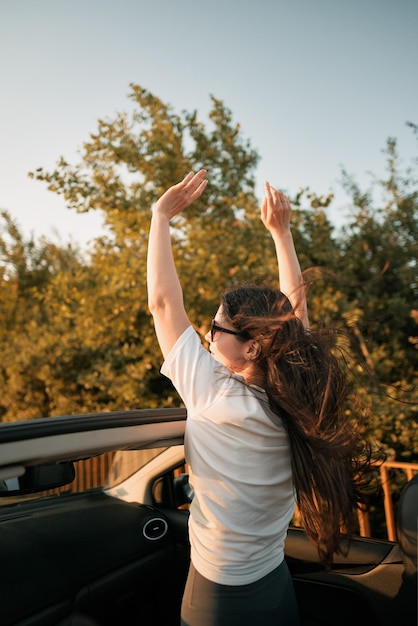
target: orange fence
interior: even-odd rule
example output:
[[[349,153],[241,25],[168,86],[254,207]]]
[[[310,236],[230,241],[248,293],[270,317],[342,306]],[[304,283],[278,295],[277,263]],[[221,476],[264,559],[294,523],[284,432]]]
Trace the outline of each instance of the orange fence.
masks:
[[[403,486],[407,482],[412,479],[415,473],[418,472],[418,463],[407,463],[392,461],[387,461],[380,466],[380,478],[384,496],[384,507],[387,536],[389,541],[397,541],[396,524],[396,515],[393,494],[395,489],[399,490],[399,485]],[[358,511],[360,536],[367,537],[372,537],[370,522],[370,518],[369,513]],[[398,479],[396,482],[397,486],[395,488],[395,476],[392,470],[397,470],[396,475]]]
[[[388,536],[388,540],[392,541],[396,541],[397,537],[396,530],[396,518],[393,504],[391,482],[390,473],[390,469],[401,470],[404,478],[404,484],[413,478],[414,474],[418,472],[418,463],[405,463],[392,461],[388,461],[381,466],[380,470],[382,487],[384,492],[384,501],[386,524]]]
[[[391,541],[397,541],[396,524],[396,503],[399,497],[401,489],[407,482],[413,478],[414,474],[418,472],[418,463],[411,463],[391,461],[386,461],[380,468],[380,479],[383,491],[385,520],[387,539]],[[372,532],[369,512],[358,510],[359,534],[362,537],[372,537],[377,534]],[[292,525],[298,526],[302,525],[297,507],[292,521]]]
[[[79,461],[75,462],[76,476],[74,481],[71,485],[71,490],[75,492],[83,492],[89,489],[104,485],[107,477],[112,466],[113,459],[115,454],[114,452],[109,452],[92,458],[87,461]]]

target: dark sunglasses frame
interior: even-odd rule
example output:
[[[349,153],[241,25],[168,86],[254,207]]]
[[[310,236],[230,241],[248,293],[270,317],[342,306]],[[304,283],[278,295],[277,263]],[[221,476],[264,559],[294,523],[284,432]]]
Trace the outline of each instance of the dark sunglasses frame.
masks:
[[[216,332],[221,332],[237,336],[241,336],[244,334],[241,332],[228,329],[222,327],[217,324],[214,319],[212,319],[211,324],[210,332],[211,336],[211,341],[214,342],[214,336]]]

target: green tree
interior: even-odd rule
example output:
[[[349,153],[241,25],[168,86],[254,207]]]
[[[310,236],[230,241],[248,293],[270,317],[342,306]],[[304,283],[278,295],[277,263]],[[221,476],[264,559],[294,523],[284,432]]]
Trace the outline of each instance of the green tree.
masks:
[[[61,158],[54,172],[46,172],[41,168],[32,176],[47,183],[50,190],[63,195],[69,207],[79,212],[98,209],[102,212],[108,235],[96,240],[90,263],[91,287],[81,303],[74,332],[82,331],[79,340],[96,348],[96,359],[85,381],[92,393],[96,390],[106,408],[130,408],[138,402],[145,406],[169,405],[179,401],[170,384],[159,373],[161,357],[147,310],[145,283],[147,240],[151,205],[166,187],[181,179],[187,171],[205,166],[210,172],[210,182],[206,189],[204,198],[178,217],[173,227],[175,253],[188,311],[197,328],[203,335],[217,306],[220,292],[228,282],[265,278],[277,281],[277,269],[272,243],[259,218],[259,203],[254,192],[254,172],[258,157],[223,103],[213,96],[207,124],[200,121],[196,112],[176,115],[169,106],[139,86],[132,85],[133,112],[118,114],[114,120],[99,120],[98,129],[83,146],[80,163],[74,167]],[[325,228],[324,239],[330,240],[332,230],[323,212],[305,221],[318,232]],[[309,200],[312,207],[322,207],[328,204],[313,196]],[[306,233],[307,242],[313,238]]]
[[[353,212],[351,221],[344,227],[341,239],[341,250],[344,266],[340,272],[344,279],[344,291],[350,307],[345,317],[359,339],[364,358],[382,385],[386,395],[379,393],[371,394],[376,432],[390,453],[399,457],[418,456],[418,407],[417,378],[418,356],[417,344],[418,266],[418,182],[415,166],[403,168],[397,150],[396,140],[389,138],[385,149],[387,170],[385,178],[375,178],[371,188],[365,192],[361,190],[352,177],[343,172],[343,183],[353,200]]]
[[[142,88],[133,84],[131,96],[135,106],[132,112],[119,114],[113,121],[99,120],[98,131],[84,144],[80,163],[74,167],[61,158],[55,171],[49,173],[40,168],[33,176],[46,182],[49,189],[64,196],[69,208],[79,211],[101,210],[108,235],[96,240],[90,257],[88,289],[78,301],[72,333],[94,352],[94,358],[82,384],[90,391],[90,398],[97,394],[106,409],[127,408],[134,406],[160,406],[178,401],[170,385],[159,373],[161,357],[148,314],[145,285],[147,240],[151,205],[165,188],[181,179],[187,171],[204,166],[210,170],[211,180],[203,201],[178,219],[173,229],[179,268],[184,286],[187,305],[198,328],[204,331],[216,307],[221,285],[234,277],[241,262],[256,267],[262,254],[248,261],[246,239],[251,227],[241,218],[245,210],[255,211],[254,170],[258,157],[242,136],[239,126],[233,123],[231,112],[214,97],[207,125],[199,121],[196,112],[176,115],[170,107]]]
[[[6,211],[1,211],[2,219],[0,233],[0,289],[2,305],[0,309],[0,416],[5,421],[13,419],[26,419],[59,413],[61,406],[68,407],[76,372],[69,369],[67,365],[73,320],[66,312],[66,292],[73,291],[78,275],[85,270],[78,250],[69,245],[61,247],[44,239],[37,243],[32,237],[26,242],[17,225]]]
[[[162,192],[192,169],[207,168],[211,175],[203,198],[176,219],[173,228],[174,249],[188,310],[197,330],[203,335],[218,304],[219,292],[229,283],[248,279],[277,281],[277,270],[273,245],[259,218],[259,201],[255,195],[255,168],[259,158],[224,104],[213,96],[207,122],[200,121],[197,112],[176,114],[171,107],[138,85],[131,85],[131,110],[117,115],[113,120],[99,120],[97,131],[83,144],[78,165],[71,165],[62,157],[52,172],[39,169],[31,175],[65,198],[68,208],[78,212],[101,211],[107,234],[96,239],[87,257],[70,247],[59,248],[44,240],[38,245],[32,240],[26,242],[7,216],[1,252],[3,309],[0,345],[3,366],[1,373],[3,419],[172,405],[180,402],[169,382],[160,375],[161,357],[147,307],[146,280],[146,252],[151,205]],[[353,212],[342,232],[337,232],[326,214],[333,196],[323,197],[304,189],[294,197],[293,231],[302,266],[312,284],[309,293],[310,313],[314,326],[323,322],[352,331],[350,340],[339,345],[345,358],[352,364],[354,393],[373,400],[376,433],[385,447],[396,455],[418,454],[414,392],[416,381],[416,322],[417,268],[416,264],[417,188],[414,168],[403,173],[398,166],[395,141],[390,140],[387,147],[388,176],[375,182],[386,199],[376,201],[376,195],[361,191],[355,181],[344,172],[344,184],[352,198]],[[384,385],[385,395],[376,393],[353,356],[359,349],[363,362]],[[406,402],[392,402],[388,394]]]

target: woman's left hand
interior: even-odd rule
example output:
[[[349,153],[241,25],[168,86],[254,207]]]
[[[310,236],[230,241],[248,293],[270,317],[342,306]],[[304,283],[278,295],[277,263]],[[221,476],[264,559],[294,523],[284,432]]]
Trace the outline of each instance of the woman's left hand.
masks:
[[[169,220],[179,213],[201,196],[208,182],[205,178],[207,171],[203,169],[196,173],[191,172],[180,182],[169,188],[159,199],[154,206],[153,212],[166,216]]]
[[[265,182],[265,195],[261,207],[261,219],[264,225],[271,234],[281,235],[290,231],[290,222],[291,208],[286,195],[272,187],[268,182]]]

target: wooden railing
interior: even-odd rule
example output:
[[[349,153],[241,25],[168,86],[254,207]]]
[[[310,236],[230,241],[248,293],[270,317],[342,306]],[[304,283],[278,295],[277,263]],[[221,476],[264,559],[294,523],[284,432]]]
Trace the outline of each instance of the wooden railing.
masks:
[[[391,469],[399,470],[402,476],[400,481],[398,481],[398,491],[399,489],[399,483],[402,486],[412,479],[414,474],[418,472],[418,463],[411,463],[392,461],[387,461],[380,466],[380,477],[384,498],[384,507],[387,536],[388,541],[397,541],[396,524],[396,512],[392,494],[394,489],[391,477]],[[367,537],[372,537],[369,513],[359,511],[358,515],[359,521],[359,528],[360,536]]]
[[[396,526],[396,520],[393,503],[390,476],[389,469],[396,469],[401,470],[405,477],[404,484],[413,478],[414,474],[418,472],[418,463],[405,463],[393,461],[388,461],[383,464],[380,469],[382,487],[384,492],[384,502],[386,523],[388,538],[389,541],[397,541]]]

